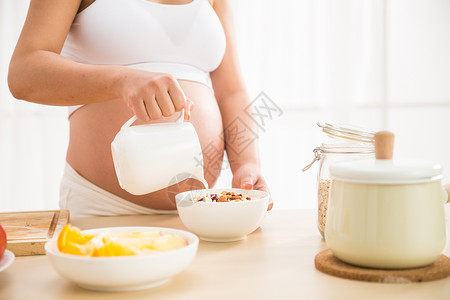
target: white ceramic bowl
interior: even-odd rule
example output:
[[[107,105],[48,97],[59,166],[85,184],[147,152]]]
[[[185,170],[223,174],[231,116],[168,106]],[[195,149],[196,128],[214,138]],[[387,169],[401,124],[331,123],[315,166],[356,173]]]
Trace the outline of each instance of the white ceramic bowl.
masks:
[[[89,257],[66,254],[60,252],[57,247],[57,237],[53,238],[45,244],[45,249],[52,265],[59,274],[65,278],[74,282],[81,287],[92,290],[105,291],[121,291],[136,290],[154,287],[162,284],[169,280],[174,275],[179,273],[189,265],[195,256],[198,246],[198,238],[193,234],[185,231],[167,228],[149,227],[113,227],[111,228],[102,228],[83,231],[84,232],[95,233],[107,230],[112,233],[125,232],[140,232],[160,230],[165,234],[174,234],[182,236],[189,243],[185,247],[165,252],[144,255],[128,256],[106,257]]]
[[[199,236],[201,240],[217,242],[230,242],[244,239],[247,235],[257,229],[266,214],[269,202],[269,196],[267,192],[255,190],[247,190],[231,188],[226,189],[222,188],[214,188],[216,189],[187,191],[176,195],[176,202],[179,215],[184,225],[190,230]],[[231,191],[252,197],[258,198],[250,201],[236,202],[194,202],[190,199],[199,195],[204,195],[208,192],[211,193],[220,193],[223,191]]]

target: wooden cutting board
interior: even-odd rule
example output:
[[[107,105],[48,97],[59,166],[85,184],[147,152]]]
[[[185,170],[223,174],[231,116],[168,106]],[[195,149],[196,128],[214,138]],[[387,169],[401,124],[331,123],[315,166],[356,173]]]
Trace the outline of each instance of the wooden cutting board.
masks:
[[[54,236],[58,235],[61,230],[69,221],[69,210],[56,210],[54,211],[40,211],[12,212],[0,213],[0,223],[3,227],[7,235],[7,249],[11,251],[17,256],[40,255],[45,254],[44,246],[45,242]]]

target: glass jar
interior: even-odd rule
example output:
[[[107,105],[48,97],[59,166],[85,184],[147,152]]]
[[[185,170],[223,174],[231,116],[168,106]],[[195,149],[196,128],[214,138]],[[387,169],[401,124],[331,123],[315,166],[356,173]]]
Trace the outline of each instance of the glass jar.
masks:
[[[317,124],[327,136],[328,140],[313,150],[315,156],[313,161],[302,170],[307,171],[316,161],[320,162],[317,180],[317,203],[318,213],[317,226],[320,234],[324,237],[328,204],[332,183],[329,170],[329,166],[337,161],[350,160],[369,159],[375,157],[374,144],[374,133],[352,127],[343,127],[327,123],[323,124],[317,123]]]

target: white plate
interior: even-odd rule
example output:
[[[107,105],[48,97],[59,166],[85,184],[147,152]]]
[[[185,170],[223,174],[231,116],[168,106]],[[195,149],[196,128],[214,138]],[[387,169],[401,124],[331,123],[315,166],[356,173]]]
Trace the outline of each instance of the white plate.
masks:
[[[0,272],[4,270],[10,266],[14,260],[15,256],[12,251],[7,250],[6,249],[4,253],[0,259]]]
[[[90,257],[65,254],[58,251],[57,244],[57,237],[53,238],[45,244],[46,253],[54,269],[63,277],[74,282],[83,288],[91,290],[102,291],[126,291],[146,289],[160,285],[165,283],[173,276],[184,270],[192,261],[197,251],[199,241],[197,236],[189,232],[175,229],[154,227],[116,227],[112,228],[101,228],[82,231],[88,233],[95,233],[107,231],[112,233],[125,232],[134,232],[161,231],[165,234],[174,234],[179,235],[184,238],[188,242],[187,246],[169,251],[151,254],[107,257]]]

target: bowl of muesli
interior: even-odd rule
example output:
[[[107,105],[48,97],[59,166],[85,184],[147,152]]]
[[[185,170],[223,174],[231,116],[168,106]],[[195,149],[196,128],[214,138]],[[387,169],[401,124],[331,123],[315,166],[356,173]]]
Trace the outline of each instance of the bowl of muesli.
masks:
[[[216,242],[229,242],[241,240],[258,228],[266,214],[269,203],[269,193],[257,190],[248,190],[232,188],[226,189],[214,188],[216,189],[208,189],[188,191],[176,195],[176,202],[179,215],[184,225],[191,231],[198,235],[202,240]]]

